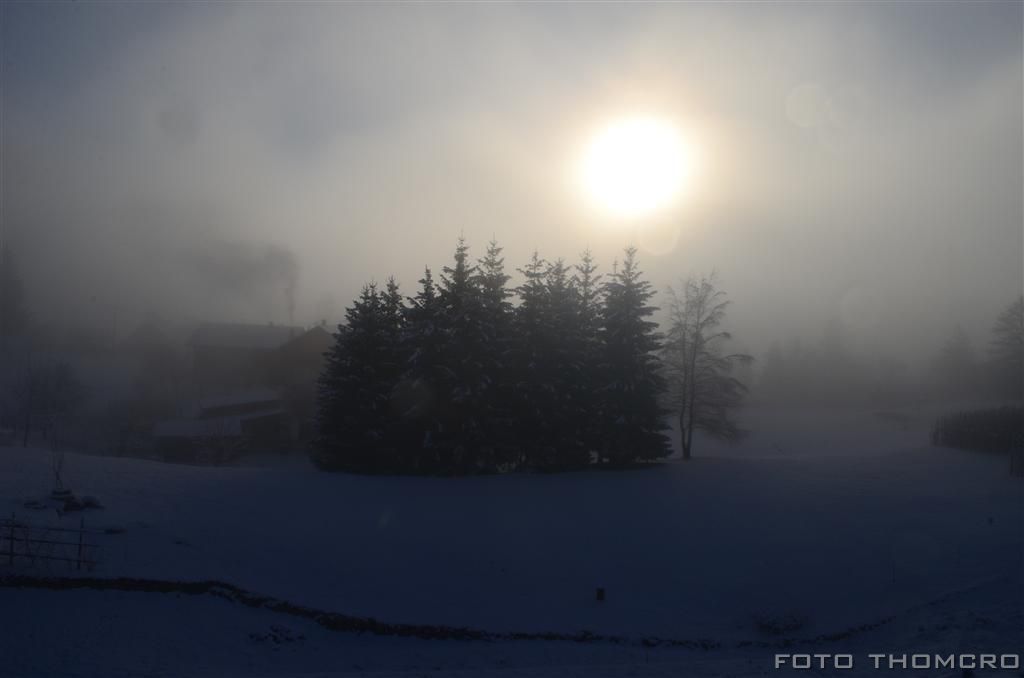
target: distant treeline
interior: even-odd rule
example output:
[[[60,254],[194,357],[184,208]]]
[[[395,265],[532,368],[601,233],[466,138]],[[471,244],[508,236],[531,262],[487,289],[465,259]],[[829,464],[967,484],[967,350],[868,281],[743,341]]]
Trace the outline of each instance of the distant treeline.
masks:
[[[998,408],[954,413],[940,417],[933,428],[933,443],[940,446],[996,452],[1006,452],[1024,447],[1024,408],[1016,405]]]
[[[988,345],[980,350],[973,345],[963,326],[956,325],[922,372],[913,369],[905,362],[886,355],[859,355],[850,348],[845,326],[836,321],[830,322],[819,342],[793,341],[787,345],[773,344],[763,357],[760,378],[754,390],[755,396],[762,402],[797,404],[834,404],[851,405],[893,403],[927,400],[965,400],[976,399],[1018,401],[1024,398],[1024,297],[1018,297],[996,317],[990,329]]]
[[[393,278],[382,288],[369,283],[346,312],[319,383],[318,421],[319,437],[312,457],[321,468],[371,473],[458,474],[501,472],[525,469],[548,471],[576,469],[598,464],[621,466],[665,457],[671,449],[663,432],[666,412],[659,404],[666,390],[657,353],[660,343],[649,302],[654,292],[639,270],[634,247],[603,281],[588,251],[572,267],[563,261],[545,262],[536,254],[522,270],[523,284],[511,289],[499,246],[492,241],[482,259],[472,264],[466,242],[459,240],[452,265],[444,267],[438,283],[427,268],[414,297],[404,298]]]

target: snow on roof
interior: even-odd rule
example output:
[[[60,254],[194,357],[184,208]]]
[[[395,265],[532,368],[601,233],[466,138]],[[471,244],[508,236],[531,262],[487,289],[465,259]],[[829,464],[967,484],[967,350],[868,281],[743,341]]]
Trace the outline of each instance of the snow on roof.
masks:
[[[156,437],[175,437],[188,438],[241,436],[241,417],[219,417],[206,419],[179,419],[159,421],[155,424],[153,432]]]
[[[153,430],[154,436],[159,437],[203,438],[212,437],[236,437],[242,435],[242,426],[245,421],[284,414],[284,410],[280,408],[268,408],[259,411],[237,415],[202,418],[189,418],[165,420],[156,423]]]
[[[271,388],[259,387],[201,399],[198,404],[201,410],[242,405],[270,402],[280,402],[280,395]]]
[[[197,328],[192,337],[191,344],[195,346],[230,348],[264,349],[269,350],[282,346],[293,338],[303,334],[305,330],[300,326],[247,324],[239,323],[206,323]]]

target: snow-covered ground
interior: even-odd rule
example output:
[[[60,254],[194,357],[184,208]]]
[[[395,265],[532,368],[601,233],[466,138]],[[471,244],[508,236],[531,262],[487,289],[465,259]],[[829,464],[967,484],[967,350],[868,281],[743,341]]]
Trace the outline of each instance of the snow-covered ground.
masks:
[[[489,678],[591,678],[794,675],[795,671],[774,671],[774,653],[854,654],[856,667],[839,675],[876,675],[869,653],[917,653],[942,656],[963,651],[1019,652],[1024,645],[1020,587],[1009,589],[1003,581],[966,590],[909,610],[882,626],[837,640],[787,647],[741,647],[730,645],[711,650],[617,644],[534,641],[501,642],[425,640],[332,632],[308,620],[295,619],[209,597],[118,592],[3,590],[3,676],[81,676],[112,678],[171,676],[246,678],[335,678],[341,676],[463,678],[477,675]],[[962,676],[962,672],[906,672],[911,676]],[[974,675],[1019,676],[1019,672],[979,672]],[[796,674],[837,675],[834,671],[813,670]]]
[[[119,531],[101,535],[100,565],[90,576],[219,581],[304,606],[398,623],[458,625],[496,632],[588,632],[618,636],[624,643],[547,641],[433,641],[332,632],[309,620],[200,595],[0,588],[0,675],[201,675],[286,676],[316,673],[410,671],[459,675],[748,675],[772,673],[771,649],[755,644],[839,634],[841,639],[806,646],[822,652],[1019,651],[1024,645],[1022,566],[1024,558],[1024,482],[1009,477],[1004,458],[927,447],[926,418],[804,411],[798,414],[762,410],[747,417],[755,433],[738,448],[704,447],[705,456],[639,470],[451,479],[365,477],[320,473],[304,464],[232,468],[199,468],[136,460],[67,455],[64,478],[78,495],[95,495],[106,508],[85,512],[87,527]],[[81,515],[24,507],[51,489],[48,451],[0,448],[0,515],[75,526]],[[645,648],[632,639],[713,640],[715,649]],[[771,619],[793,621],[793,627],[776,636],[764,631]],[[607,589],[604,603],[594,600],[597,586]]]

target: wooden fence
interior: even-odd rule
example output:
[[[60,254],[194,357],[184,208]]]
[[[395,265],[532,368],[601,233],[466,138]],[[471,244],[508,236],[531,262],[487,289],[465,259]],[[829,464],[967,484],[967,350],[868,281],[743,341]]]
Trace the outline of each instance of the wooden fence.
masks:
[[[13,517],[9,519],[0,519],[0,564],[36,567],[43,567],[62,563],[74,570],[92,570],[96,567],[99,547],[92,536],[101,532],[87,529],[83,517],[77,528],[55,527],[33,524]]]

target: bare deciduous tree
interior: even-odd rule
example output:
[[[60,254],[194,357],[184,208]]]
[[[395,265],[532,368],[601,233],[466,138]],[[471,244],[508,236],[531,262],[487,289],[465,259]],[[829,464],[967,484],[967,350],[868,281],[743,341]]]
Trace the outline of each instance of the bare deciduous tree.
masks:
[[[738,440],[744,434],[732,417],[732,410],[740,404],[748,388],[732,375],[735,366],[753,361],[751,356],[738,353],[726,354],[724,345],[731,337],[730,333],[719,329],[729,304],[724,292],[717,288],[714,273],[700,278],[690,278],[681,284],[681,292],[669,287],[670,325],[662,352],[663,362],[669,386],[669,404],[678,417],[683,458],[688,460],[692,454],[694,430],[700,430],[716,438],[731,441]]]

